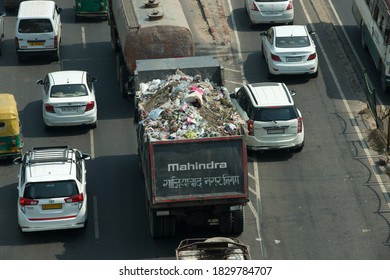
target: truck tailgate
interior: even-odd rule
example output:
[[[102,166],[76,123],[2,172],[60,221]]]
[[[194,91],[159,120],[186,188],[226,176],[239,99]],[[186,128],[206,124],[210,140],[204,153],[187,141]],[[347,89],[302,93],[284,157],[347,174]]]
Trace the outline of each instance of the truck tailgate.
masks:
[[[224,137],[220,137],[167,141],[153,141],[149,142],[152,186],[152,204],[181,202],[186,201],[200,201],[220,199],[247,199],[248,195],[247,180],[247,159],[245,142],[242,136],[228,136]]]

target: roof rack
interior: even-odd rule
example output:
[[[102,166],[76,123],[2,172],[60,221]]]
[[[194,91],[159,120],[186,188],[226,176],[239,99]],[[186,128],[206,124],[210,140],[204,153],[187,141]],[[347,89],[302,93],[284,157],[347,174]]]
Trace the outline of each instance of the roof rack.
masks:
[[[55,162],[66,162],[71,161],[71,158],[69,158],[69,154],[72,150],[67,146],[54,146],[52,147],[34,147],[31,151],[31,156],[29,162],[30,163]]]

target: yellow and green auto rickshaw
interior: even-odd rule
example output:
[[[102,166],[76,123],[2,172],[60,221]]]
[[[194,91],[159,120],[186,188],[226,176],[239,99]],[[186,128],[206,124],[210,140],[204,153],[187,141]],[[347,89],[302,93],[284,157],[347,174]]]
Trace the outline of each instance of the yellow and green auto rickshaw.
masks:
[[[107,0],[75,0],[75,20],[76,22],[80,20],[80,18],[101,18],[105,20],[109,19],[108,18],[108,11]]]
[[[17,106],[16,100],[12,94],[6,93],[0,93],[0,158],[13,158],[17,157],[22,156],[22,148],[24,144],[22,135],[21,128]]]

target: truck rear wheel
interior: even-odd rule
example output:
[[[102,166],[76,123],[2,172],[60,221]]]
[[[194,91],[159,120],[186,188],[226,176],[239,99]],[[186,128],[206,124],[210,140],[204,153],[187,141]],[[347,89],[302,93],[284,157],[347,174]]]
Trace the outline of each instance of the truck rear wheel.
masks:
[[[169,238],[171,238],[175,236],[176,224],[176,220],[175,216],[164,216],[164,237]]]
[[[235,233],[242,233],[244,229],[244,212],[241,208],[241,210],[232,212],[232,232]]]
[[[127,69],[125,65],[121,65],[119,69],[119,81],[120,91],[123,97],[127,97],[128,96],[127,87],[126,89],[126,84],[128,76],[128,74]]]
[[[221,214],[219,220],[219,228],[221,233],[224,234],[228,234],[232,232],[232,217],[230,211],[226,211]]]

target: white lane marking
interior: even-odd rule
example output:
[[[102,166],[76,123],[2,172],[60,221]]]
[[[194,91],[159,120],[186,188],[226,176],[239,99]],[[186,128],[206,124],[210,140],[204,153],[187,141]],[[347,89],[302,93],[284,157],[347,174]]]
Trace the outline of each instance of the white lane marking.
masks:
[[[85,28],[83,27],[81,27],[81,31],[82,41],[83,49],[86,49],[86,43]]]
[[[90,152],[91,150],[90,154],[92,159],[96,158],[95,157],[95,153],[94,140],[94,129],[90,129],[90,134],[89,132],[90,138]]]

